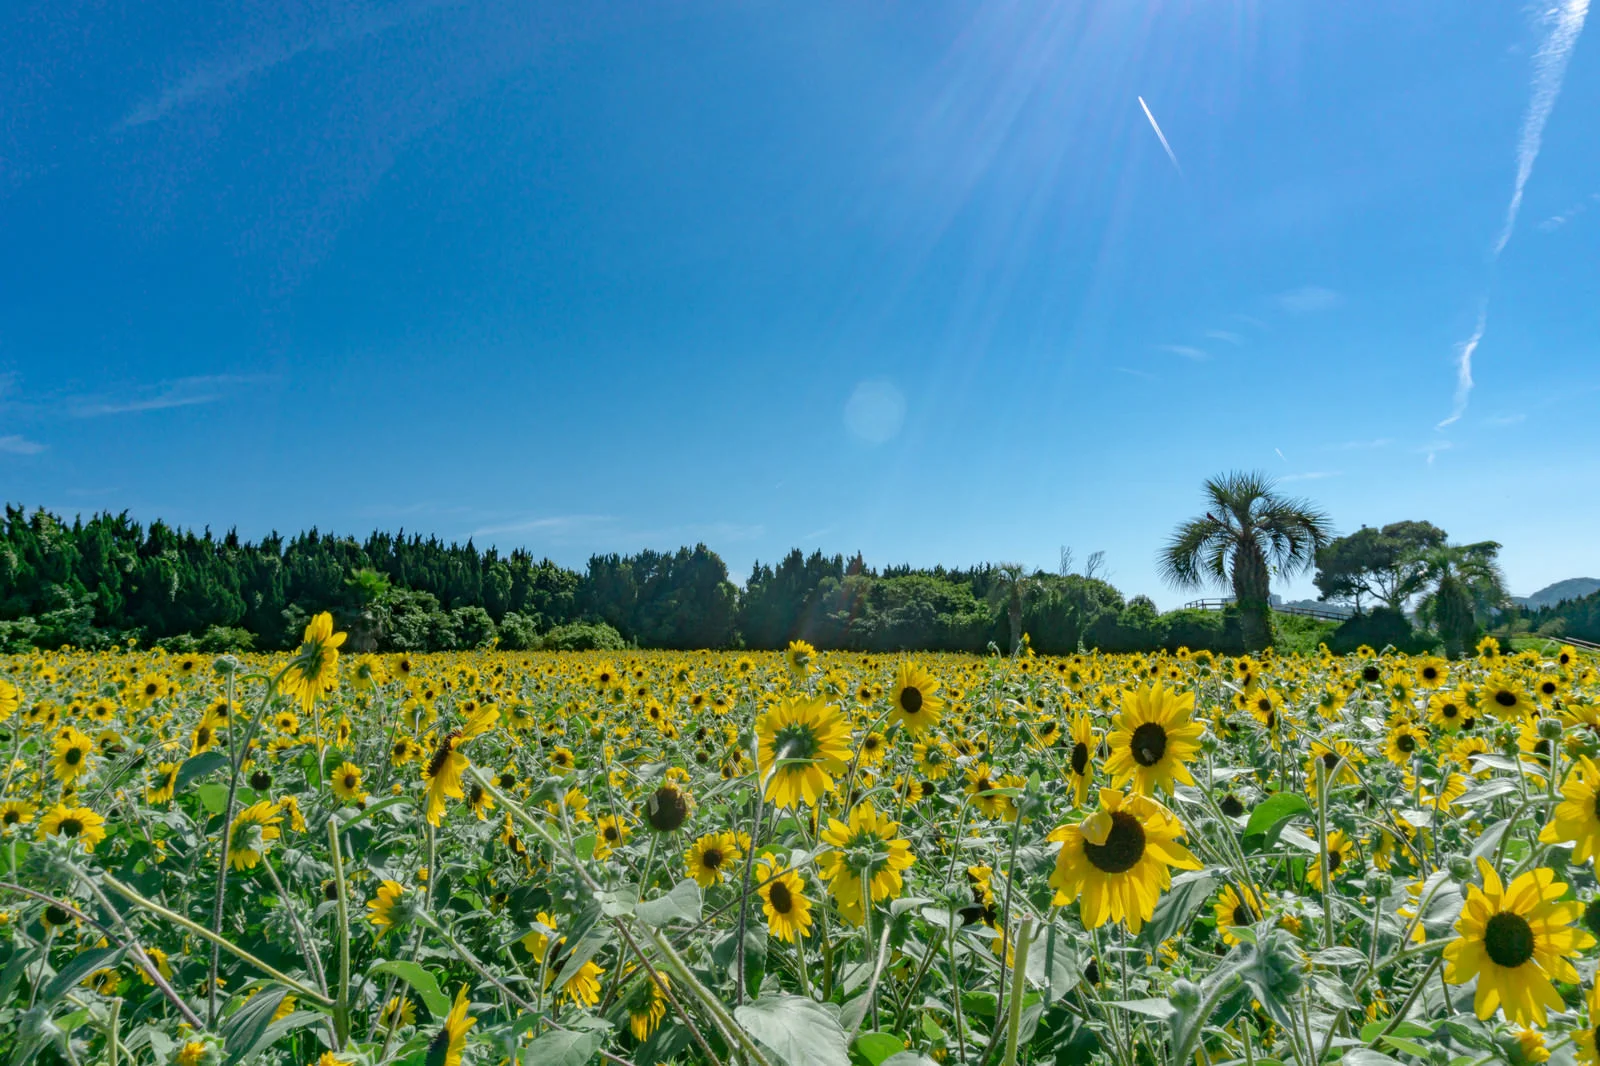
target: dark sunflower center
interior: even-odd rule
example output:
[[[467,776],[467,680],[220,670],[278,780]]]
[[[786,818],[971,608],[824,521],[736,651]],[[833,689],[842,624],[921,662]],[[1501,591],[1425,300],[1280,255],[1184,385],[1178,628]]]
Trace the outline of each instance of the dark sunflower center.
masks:
[[[1253,917],[1244,905],[1240,904],[1234,908],[1231,917],[1232,924],[1236,926],[1245,926],[1253,923]]]
[[[251,787],[259,791],[263,791],[270,787],[272,780],[271,775],[267,772],[263,770],[258,770],[253,773],[250,779]]]
[[[19,824],[21,817],[20,812],[15,810],[7,810],[0,817],[0,823],[9,826]]]
[[[672,832],[682,825],[688,814],[688,802],[684,794],[671,785],[661,787],[651,796],[646,805],[646,819],[653,829],[662,832]]]
[[[451,1034],[447,1025],[439,1031],[429,1043],[425,1062],[431,1066],[435,1063],[442,1064],[447,1061],[448,1050],[451,1042]]]
[[[1437,668],[1431,667],[1425,667],[1422,673],[1424,679],[1431,682],[1437,679],[1439,675]]]
[[[1322,762],[1326,770],[1330,772],[1336,767],[1340,760],[1340,755],[1336,752],[1330,751],[1324,753],[1321,757]]]
[[[1111,813],[1112,826],[1103,843],[1097,845],[1086,839],[1084,843],[1085,856],[1096,868],[1105,873],[1113,874],[1126,872],[1139,862],[1145,851],[1146,835],[1141,822],[1131,814],[1121,811]]]
[[[709,848],[703,854],[702,859],[702,863],[704,867],[710,870],[718,870],[724,861],[724,856],[721,850],[716,848]]]
[[[1584,925],[1592,932],[1600,931],[1600,897],[1588,902],[1585,907],[1583,918]]]
[[[1327,863],[1330,873],[1340,868],[1343,860],[1341,851],[1336,850],[1332,850],[1328,852]]]
[[[1518,701],[1516,694],[1506,689],[1499,689],[1495,693],[1493,698],[1496,704],[1503,707],[1515,707]]]
[[[607,826],[603,831],[603,836],[609,843],[615,843],[618,839],[618,830],[613,826]]]
[[[1083,742],[1077,742],[1072,750],[1070,762],[1073,773],[1080,776],[1085,774],[1090,756],[1089,746]]]
[[[1238,817],[1244,813],[1244,807],[1242,802],[1234,795],[1228,794],[1223,799],[1220,806],[1224,814],[1230,817]]]
[[[1558,688],[1555,682],[1547,680],[1541,683],[1540,688],[1541,693],[1546,696],[1551,696],[1555,694]]]
[[[1132,734],[1130,747],[1133,759],[1142,766],[1148,767],[1156,765],[1164,756],[1167,745],[1167,734],[1163,726],[1154,722],[1146,722],[1137,727]]]
[[[793,907],[793,895],[782,881],[775,881],[769,886],[768,895],[768,900],[774,911],[781,915],[788,915]]]
[[[71,919],[71,915],[66,911],[58,906],[52,904],[47,906],[44,913],[46,920],[49,924],[59,926],[67,924]]]
[[[82,750],[73,746],[65,751],[64,760],[68,766],[74,766],[80,763],[84,754]]]
[[[68,837],[76,837],[80,835],[84,828],[84,823],[79,819],[75,817],[63,818],[59,825],[59,830],[60,834]]]
[[[1273,706],[1270,699],[1264,697],[1258,700],[1257,705],[1258,709],[1264,713],[1271,713]]]
[[[1525,918],[1514,913],[1500,912],[1491,917],[1485,926],[1484,937],[1485,949],[1493,962],[1502,967],[1515,968],[1530,960],[1534,953],[1535,943],[1533,931]]]
[[[1441,713],[1444,718],[1455,718],[1459,713],[1459,708],[1453,703],[1446,703],[1441,708]]]
[[[919,688],[912,686],[906,686],[901,692],[899,701],[901,708],[905,713],[912,714],[919,712],[923,704],[923,696]]]
[[[1379,680],[1381,673],[1377,667],[1369,665],[1363,668],[1362,675],[1363,680],[1367,682],[1375,682]]]
[[[1416,748],[1416,742],[1415,737],[1408,733],[1399,735],[1396,740],[1396,748],[1403,753],[1412,753]]]

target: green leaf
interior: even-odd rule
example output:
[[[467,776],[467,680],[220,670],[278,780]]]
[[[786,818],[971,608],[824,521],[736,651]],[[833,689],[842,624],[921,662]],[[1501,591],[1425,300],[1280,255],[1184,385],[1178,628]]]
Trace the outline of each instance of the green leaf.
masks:
[[[176,791],[181,792],[196,779],[206,776],[229,765],[229,761],[226,755],[218,751],[207,751],[190,757],[184,761],[180,767],[175,784]]]
[[[109,947],[82,952],[71,959],[41,991],[41,1003],[53,1004],[96,970],[108,966],[115,966],[125,951],[126,947]]]
[[[633,912],[639,921],[653,929],[658,929],[677,919],[692,922],[699,922],[701,914],[701,897],[700,886],[692,879],[685,878],[666,894],[636,905]]]
[[[1172,1017],[1177,1012],[1169,1000],[1164,998],[1143,998],[1145,999],[1107,1001],[1105,1005],[1114,1006],[1138,1014],[1162,1020]]]
[[[917,1052],[903,1050],[897,1054],[883,1061],[879,1066],[939,1066],[934,1061]]]
[[[1366,955],[1348,946],[1335,946],[1315,952],[1312,959],[1319,965],[1330,967],[1338,967],[1364,964],[1368,961]]]
[[[215,815],[223,813],[227,804],[228,790],[226,786],[218,783],[207,783],[199,786],[195,791],[205,809],[211,814]]]
[[[843,1031],[834,1012],[809,999],[792,995],[763,996],[754,1002],[734,1008],[735,1018],[745,1030],[787,1066],[849,1066],[850,1060]]]
[[[857,1037],[851,1048],[851,1060],[858,1066],[881,1066],[884,1061],[906,1050],[904,1040],[891,1034],[879,1032],[866,1032]]]
[[[1215,888],[1216,880],[1207,871],[1191,871],[1174,879],[1170,892],[1161,898],[1152,916],[1140,933],[1135,943],[1150,950],[1184,930],[1198,911],[1204,906]]]
[[[221,1031],[230,1064],[239,1061],[261,1044],[273,1021],[274,1014],[289,992],[283,986],[269,986],[254,994],[222,1024]]]
[[[1251,814],[1244,831],[1244,838],[1262,837],[1260,848],[1266,850],[1272,846],[1285,825],[1291,818],[1312,812],[1312,807],[1305,797],[1295,793],[1279,793],[1270,797],[1255,807]]]
[[[228,1066],[243,1062],[261,1050],[276,1044],[290,1034],[321,1020],[323,1016],[309,1011],[295,1011],[275,1022],[271,1022],[268,1014],[269,1023],[262,1032],[253,1039],[236,1045],[231,1039],[226,1043],[227,1055],[225,1061]]]
[[[447,1015],[450,1009],[450,1001],[440,988],[434,977],[420,965],[414,962],[399,960],[379,963],[369,968],[368,973],[374,975],[391,975],[405,982],[415,990],[434,1018],[441,1019]]]
[[[1343,1066],[1400,1066],[1399,1060],[1381,1052],[1364,1048],[1357,1048],[1345,1052],[1341,1059]]]
[[[605,1043],[608,1037],[608,1031],[601,1029],[584,1031],[546,1031],[524,1050],[521,1066],[583,1066],[590,1061]]]
[[[1384,1042],[1398,1050],[1426,1059],[1430,1053],[1428,1046],[1419,1043],[1415,1041],[1403,1038],[1391,1034],[1384,1037]]]

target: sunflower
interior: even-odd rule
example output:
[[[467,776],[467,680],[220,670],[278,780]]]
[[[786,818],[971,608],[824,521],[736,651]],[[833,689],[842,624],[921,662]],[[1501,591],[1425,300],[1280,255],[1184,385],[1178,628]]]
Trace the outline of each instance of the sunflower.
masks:
[[[595,849],[594,856],[600,860],[608,858],[634,834],[625,821],[615,815],[607,815],[595,823]]]
[[[53,773],[64,785],[71,786],[89,770],[89,759],[95,748],[92,739],[70,725],[59,733],[54,743]]]
[[[639,1043],[648,1040],[665,1016],[667,1005],[666,989],[670,987],[670,981],[666,974],[658,971],[655,975],[646,974],[630,991],[625,999],[625,1008],[628,1014],[630,1032]]]
[[[945,741],[937,737],[930,737],[925,740],[916,742],[913,747],[913,754],[918,772],[925,780],[938,781],[946,778],[955,759],[954,753]]]
[[[1465,698],[1465,694],[1458,689],[1443,689],[1430,696],[1428,703],[1428,719],[1434,726],[1449,733],[1454,733],[1469,726],[1473,718],[1472,709]]]
[[[6,800],[0,802],[0,832],[9,832],[12,828],[30,823],[35,815],[36,809],[33,803],[25,800]]]
[[[1496,672],[1485,683],[1479,694],[1479,705],[1488,709],[1490,713],[1503,720],[1518,720],[1537,714],[1536,705],[1521,682],[1506,672]]]
[[[366,794],[362,788],[362,769],[352,762],[346,761],[332,774],[332,785],[335,795],[343,801],[360,803],[365,800]]]
[[[20,703],[21,693],[12,683],[0,677],[0,723],[5,722],[11,715],[15,713]]]
[[[945,703],[937,694],[941,687],[941,682],[912,661],[904,661],[899,666],[891,699],[891,720],[897,722],[912,736],[919,736],[928,729],[938,725]]]
[[[1595,944],[1595,937],[1573,925],[1583,914],[1583,905],[1577,901],[1559,902],[1567,888],[1550,868],[1539,868],[1519,875],[1507,889],[1488,861],[1477,860],[1484,886],[1469,885],[1465,904],[1454,928],[1459,936],[1444,948],[1445,981],[1461,985],[1476,977],[1475,1012],[1485,1021],[1500,1007],[1512,1023],[1545,1025],[1548,1009],[1563,1010],[1562,1000],[1550,982],[1577,984],[1580,977],[1568,958]]]
[[[42,817],[38,831],[39,840],[55,837],[81,841],[87,851],[93,852],[95,846],[106,839],[105,818],[90,808],[79,806],[69,807],[62,803],[58,803]]]
[[[1428,738],[1426,733],[1411,721],[1398,719],[1392,722],[1384,750],[1385,757],[1396,766],[1407,767],[1419,751],[1426,751],[1428,747]]]
[[[1355,843],[1341,830],[1334,830],[1328,834],[1323,850],[1327,853],[1327,866],[1330,879],[1337,879],[1347,870],[1355,854]],[[1322,881],[1322,863],[1319,859],[1307,862],[1306,877],[1308,882],[1319,890],[1323,888]]]
[[[721,882],[724,870],[742,856],[739,839],[735,833],[726,831],[703,835],[686,851],[685,860],[689,876],[708,890]]]
[[[1590,1028],[1573,1032],[1577,1060],[1585,1066],[1600,1066],[1600,1046],[1596,1043],[1600,1035],[1600,983],[1596,983],[1591,989],[1586,1000],[1587,1012]]]
[[[1175,783],[1194,784],[1186,763],[1198,753],[1203,726],[1190,720],[1194,704],[1194,693],[1168,690],[1160,682],[1125,693],[1122,710],[1108,739],[1112,754],[1106,763],[1106,770],[1118,788],[1132,781],[1135,791],[1147,795],[1153,794],[1158,787],[1170,793]]]
[[[1444,660],[1432,656],[1413,659],[1412,663],[1416,684],[1420,687],[1431,689],[1439,687],[1448,680],[1449,672],[1448,663]]]
[[[770,935],[784,941],[797,942],[809,934],[812,925],[810,901],[806,895],[804,882],[798,872],[785,866],[781,858],[763,859],[758,863],[757,883],[761,886],[756,890],[760,896]]]
[[[485,708],[469,717],[461,728],[446,735],[439,743],[429,761],[422,771],[422,777],[427,786],[425,816],[431,825],[438,826],[442,818],[447,798],[465,799],[462,782],[464,772],[471,764],[467,756],[458,750],[460,745],[489,731],[498,719],[498,711],[493,708]]]
[[[903,889],[903,872],[916,862],[908,840],[898,837],[899,825],[881,816],[868,800],[851,809],[848,823],[831,818],[828,828],[820,834],[822,842],[831,847],[818,858],[818,868],[844,917],[855,925],[863,924],[863,881],[870,887],[871,900],[876,901],[898,897]]]
[[[164,762],[156,766],[156,777],[154,782],[146,791],[146,801],[151,804],[163,804],[173,800],[180,767],[178,763]]]
[[[1600,861],[1600,769],[1588,756],[1580,756],[1573,770],[1567,777],[1561,788],[1562,802],[1557,805],[1550,822],[1542,828],[1539,839],[1544,844],[1573,844],[1572,861]]]
[[[1328,778],[1327,787],[1342,784],[1352,785],[1360,783],[1355,769],[1365,763],[1366,758],[1356,746],[1342,739],[1335,739],[1331,742],[1313,741],[1310,746],[1310,753],[1306,763],[1306,777],[1308,782],[1316,782],[1316,764],[1320,761]]]
[[[427,1066],[460,1066],[467,1032],[475,1023],[476,1019],[468,1015],[467,986],[462,985],[441,1028],[428,1044],[425,1059]]]
[[[694,797],[671,779],[669,770],[669,778],[647,797],[642,815],[644,821],[651,830],[661,833],[675,832],[682,826],[694,809]]]
[[[380,1015],[380,1025],[386,1029],[392,1027],[416,1025],[416,1013],[415,1006],[408,997],[392,997],[386,1003]]]
[[[260,801],[238,812],[230,826],[229,849],[229,866],[236,871],[252,869],[261,862],[271,842],[280,838],[281,805],[267,801]]]
[[[805,640],[790,641],[783,654],[785,663],[792,676],[798,680],[803,681],[808,677],[817,657],[816,649]]]
[[[1234,929],[1252,927],[1264,917],[1264,909],[1257,893],[1249,886],[1237,891],[1233,885],[1226,885],[1219,895],[1213,909],[1218,934],[1226,945],[1239,944],[1240,938],[1235,934]]]
[[[1053,903],[1061,906],[1081,898],[1081,920],[1087,929],[1095,929],[1109,921],[1125,921],[1130,932],[1137,933],[1152,915],[1161,891],[1171,886],[1170,868],[1197,869],[1201,864],[1179,841],[1184,834],[1180,821],[1161,804],[1146,795],[1100,789],[1098,809],[1079,824],[1062,825],[1050,833],[1046,839],[1062,844],[1048,882],[1056,891]]]
[[[373,899],[367,901],[368,920],[377,929],[379,938],[405,922],[403,915],[397,913],[397,907],[407,893],[405,887],[398,882],[386,879],[381,882]]]
[[[837,708],[818,697],[801,697],[773,707],[764,712],[757,721],[759,770],[766,784],[764,797],[781,808],[791,808],[802,802],[814,805],[821,796],[835,787],[834,777],[844,772],[851,754],[849,725]]]
[[[304,630],[303,641],[294,658],[284,672],[280,682],[281,691],[288,698],[298,700],[303,710],[309,710],[326,687],[337,682],[338,649],[345,641],[346,633],[334,633],[332,615],[323,611],[311,619]]]
[[[1074,716],[1071,726],[1070,735],[1072,743],[1067,762],[1068,781],[1072,789],[1073,807],[1081,807],[1087,802],[1089,789],[1094,776],[1094,769],[1091,757],[1097,742],[1092,717],[1086,713],[1080,712]]]

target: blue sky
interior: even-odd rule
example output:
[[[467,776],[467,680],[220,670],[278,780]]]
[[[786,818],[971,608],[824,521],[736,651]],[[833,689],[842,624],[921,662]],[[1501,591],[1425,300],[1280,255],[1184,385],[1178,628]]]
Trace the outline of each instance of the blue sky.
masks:
[[[109,509],[222,530],[404,528],[534,550],[577,566],[592,552],[709,542],[738,578],[793,545],[921,564],[1014,560],[1053,568],[1059,545],[1105,550],[1115,583],[1170,607],[1189,597],[1159,585],[1153,556],[1175,523],[1197,511],[1202,478],[1229,468],[1261,468],[1327,508],[1341,530],[1413,517],[1436,521],[1459,540],[1498,539],[1514,592],[1600,570],[1596,405],[1600,398],[1600,55],[1581,0],[1533,10],[1519,3],[1032,3],[272,3],[12,4],[0,20],[0,497],[69,513]]]

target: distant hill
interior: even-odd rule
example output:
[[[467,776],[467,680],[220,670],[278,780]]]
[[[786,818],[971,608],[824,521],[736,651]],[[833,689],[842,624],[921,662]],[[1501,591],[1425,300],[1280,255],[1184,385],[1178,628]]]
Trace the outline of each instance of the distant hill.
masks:
[[[1534,609],[1553,606],[1563,601],[1579,599],[1600,590],[1600,579],[1583,577],[1563,580],[1552,584],[1526,597],[1511,597],[1514,603]]]
[[[1273,600],[1273,607],[1290,608],[1313,609],[1338,615],[1344,617],[1348,617],[1354,613],[1354,609],[1344,604],[1329,603],[1311,599],[1304,599],[1284,602],[1274,595]]]

